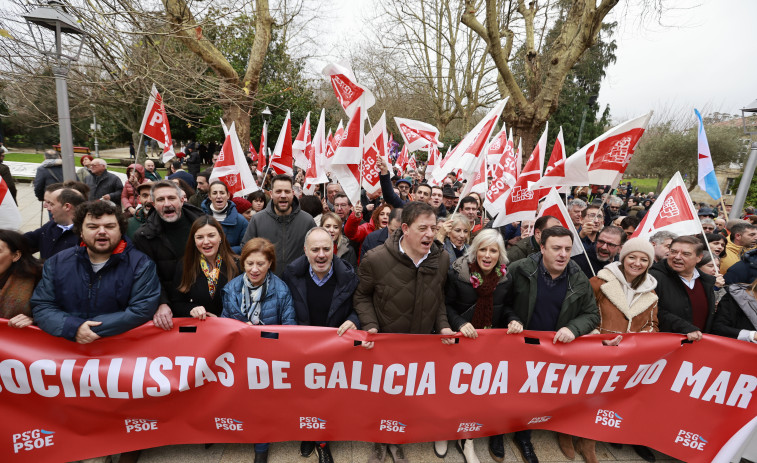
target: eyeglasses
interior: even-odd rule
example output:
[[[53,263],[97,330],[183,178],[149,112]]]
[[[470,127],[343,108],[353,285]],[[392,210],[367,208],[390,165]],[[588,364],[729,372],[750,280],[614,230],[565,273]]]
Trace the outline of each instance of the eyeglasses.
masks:
[[[621,246],[620,244],[616,244],[610,243],[600,239],[598,239],[597,242],[597,247],[606,247],[610,250],[612,250]]]
[[[600,220],[604,218],[604,216],[600,214],[591,214],[591,213],[586,215],[587,218],[593,220]]]

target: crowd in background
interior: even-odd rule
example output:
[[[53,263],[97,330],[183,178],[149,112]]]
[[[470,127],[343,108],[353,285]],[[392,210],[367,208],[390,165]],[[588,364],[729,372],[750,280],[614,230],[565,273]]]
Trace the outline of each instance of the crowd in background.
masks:
[[[568,343],[580,336],[599,333],[613,335],[608,344],[622,343],[622,334],[660,331],[684,334],[691,342],[701,339],[704,332],[757,343],[757,217],[749,206],[738,220],[727,220],[726,211],[704,204],[695,204],[703,228],[683,236],[661,231],[650,238],[630,238],[656,198],[626,183],[611,192],[600,186],[573,188],[566,200],[577,238],[551,215],[494,228],[478,194],[459,197],[464,185],[451,173],[439,186],[426,184],[423,168],[401,174],[379,161],[381,190],[353,204],[338,183],[325,184],[312,195],[303,194],[303,172],[296,169],[294,177],[260,173],[252,159],[249,165],[262,189],[244,197],[232,197],[226,184],[211,180],[214,157],[189,145],[184,157],[167,164],[167,173],[161,174],[154,160],[128,166],[126,184],[110,172],[104,160],[83,156],[76,181],[63,182],[58,155],[48,152],[34,182],[35,193],[49,213],[50,220],[37,230],[22,234],[0,229],[0,316],[19,329],[34,324],[49,334],[84,344],[124,332],[152,320],[157,329],[172,330],[175,317],[227,317],[252,325],[310,325],[336,328],[338,336],[352,328],[374,333],[439,334],[445,345],[456,332],[474,340],[482,329],[501,329],[509,335],[529,330],[554,332],[554,342]],[[594,441],[558,434],[559,447],[570,460],[579,452],[587,462],[597,461]],[[407,461],[401,445],[375,444],[369,463],[382,462],[388,453],[398,463]],[[524,461],[538,462],[528,428],[512,435]],[[333,462],[328,442],[302,442],[302,456],[316,452],[321,463]],[[496,462],[504,459],[503,435],[489,437],[489,453]],[[471,439],[453,443],[468,463],[478,463]],[[269,443],[255,443],[255,462],[267,462]],[[654,454],[644,446],[633,447],[645,461],[654,461]],[[586,252],[572,257],[573,239],[581,239]],[[434,453],[443,459],[449,443],[434,442]],[[135,461],[139,452],[121,455],[121,461]]]

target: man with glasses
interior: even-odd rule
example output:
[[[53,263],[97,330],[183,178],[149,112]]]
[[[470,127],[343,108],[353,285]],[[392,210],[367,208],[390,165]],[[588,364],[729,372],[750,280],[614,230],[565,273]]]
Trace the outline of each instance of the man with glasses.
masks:
[[[346,222],[352,211],[352,206],[349,199],[347,195],[343,193],[339,193],[334,196],[333,201],[334,211],[340,218],[343,224]]]
[[[596,242],[588,246],[585,246],[586,253],[575,256],[572,259],[581,269],[588,278],[592,278],[598,272],[608,264],[616,260],[626,236],[625,232],[622,228],[615,226],[609,226],[602,229],[597,238]]]
[[[701,224],[702,228],[705,233],[714,233],[716,228],[716,225],[714,220],[710,218],[700,217]]]
[[[612,196],[608,199],[605,213],[604,224],[606,226],[611,225],[613,220],[617,219],[620,215],[620,209],[623,204],[623,200],[616,196]]]
[[[579,230],[579,235],[585,247],[591,245],[596,241],[598,233],[603,228],[604,222],[604,215],[598,205],[590,205],[582,211],[581,216],[582,217],[581,226]]]

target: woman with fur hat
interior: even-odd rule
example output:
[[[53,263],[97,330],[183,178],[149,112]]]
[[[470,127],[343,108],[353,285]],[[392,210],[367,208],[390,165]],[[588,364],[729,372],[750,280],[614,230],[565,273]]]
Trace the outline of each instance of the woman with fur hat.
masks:
[[[636,237],[629,240],[624,244],[620,252],[619,261],[608,264],[602,269],[590,281],[600,312],[600,324],[593,334],[610,334],[621,335],[625,333],[658,332],[659,328],[657,315],[658,309],[658,297],[655,292],[657,280],[647,272],[654,262],[654,248],[648,240]],[[587,439],[579,439],[577,449],[583,455],[587,462],[596,462],[595,442]],[[633,445],[635,452],[646,461],[655,461],[654,454],[645,446]]]

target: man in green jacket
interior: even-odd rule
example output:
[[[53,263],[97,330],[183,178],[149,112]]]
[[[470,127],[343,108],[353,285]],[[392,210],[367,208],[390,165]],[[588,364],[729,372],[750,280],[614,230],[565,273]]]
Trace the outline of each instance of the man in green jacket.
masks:
[[[521,322],[526,330],[545,331],[556,331],[553,342],[569,343],[577,337],[590,333],[601,322],[594,295],[588,279],[581,269],[571,259],[573,236],[569,230],[559,226],[544,229],[541,233],[540,242],[541,253],[535,253],[512,264],[508,270],[508,277],[505,283],[506,294],[505,311],[511,313],[511,320]],[[538,462],[531,441],[530,430],[515,432],[515,441],[526,463]],[[490,441],[490,447],[496,446],[497,442]],[[572,437],[561,435],[561,440]]]

